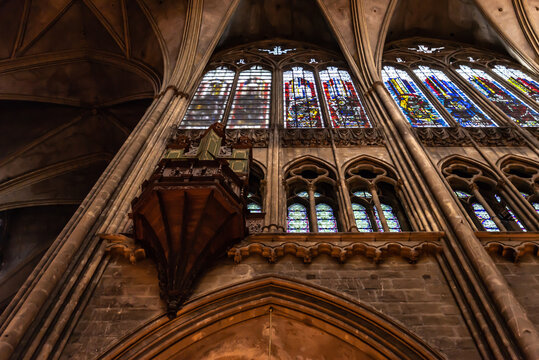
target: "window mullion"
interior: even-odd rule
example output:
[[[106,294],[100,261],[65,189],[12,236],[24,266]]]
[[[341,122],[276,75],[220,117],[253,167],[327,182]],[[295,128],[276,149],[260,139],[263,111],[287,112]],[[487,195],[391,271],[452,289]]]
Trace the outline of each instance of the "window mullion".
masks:
[[[322,124],[326,126],[323,127],[330,129],[333,128],[332,120],[328,110],[328,106],[327,101],[325,94],[321,85],[318,68],[314,68],[313,71],[315,78],[315,82],[320,100],[319,99],[323,119],[322,120]]]
[[[424,93],[427,98],[433,105],[439,113],[443,116],[450,126],[454,127],[456,126],[460,127],[461,126],[451,115],[447,110],[431,92],[417,76],[411,68],[407,68],[406,70],[409,75],[412,79],[418,86],[423,93]]]
[[[236,93],[238,80],[240,72],[239,70],[236,70],[235,76],[231,86],[231,90],[229,96],[227,100],[227,105],[226,105],[222,120],[222,124],[226,127],[227,123],[228,123],[228,119],[234,98],[234,97]]]
[[[466,94],[488,115],[491,117],[495,124],[499,126],[514,126],[518,127],[518,125],[493,103],[477,90],[457,73],[452,67],[446,68],[448,77],[456,83],[462,90]]]
[[[389,228],[380,202],[377,191],[376,186],[371,184],[369,189],[371,193],[376,209],[384,230],[384,232],[389,232]]]
[[[318,232],[318,222],[316,210],[315,194],[315,185],[313,184],[309,184],[308,187],[309,202],[309,206],[310,224],[311,232]]]
[[[480,192],[477,185],[475,183],[471,185],[471,189],[473,194],[490,216],[497,226],[500,232],[501,231],[507,231],[507,230],[501,221],[498,216],[493,210],[486,200],[484,198]]]

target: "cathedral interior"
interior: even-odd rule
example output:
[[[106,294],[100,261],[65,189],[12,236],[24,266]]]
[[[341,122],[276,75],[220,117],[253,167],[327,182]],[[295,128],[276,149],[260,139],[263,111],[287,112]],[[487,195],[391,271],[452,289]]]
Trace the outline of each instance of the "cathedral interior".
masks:
[[[539,0],[0,0],[0,360],[15,359],[411,359],[539,359]]]

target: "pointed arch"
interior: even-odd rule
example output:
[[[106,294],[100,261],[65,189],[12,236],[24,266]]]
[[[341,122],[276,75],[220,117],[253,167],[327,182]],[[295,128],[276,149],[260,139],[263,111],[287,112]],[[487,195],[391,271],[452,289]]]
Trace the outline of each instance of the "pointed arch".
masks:
[[[292,160],[285,164],[283,168],[285,174],[295,167],[304,163],[312,163],[326,168],[335,175],[337,173],[336,169],[332,164],[321,158],[310,155],[304,155]]]
[[[191,346],[203,346],[210,341],[212,349],[224,349],[221,345],[239,338],[244,339],[242,346],[246,349],[245,343],[254,338],[259,346],[249,345],[247,350],[255,352],[263,348],[263,354],[267,354],[269,315],[273,320],[271,336],[279,337],[279,329],[284,322],[301,330],[295,337],[297,349],[281,348],[275,342],[271,351],[302,352],[317,340],[346,347],[356,354],[360,353],[371,359],[443,359],[444,357],[410,331],[388,317],[368,306],[313,285],[279,277],[261,277],[231,287],[213,292],[192,300],[180,311],[175,319],[169,320],[163,315],[138,329],[108,350],[100,358],[111,359],[152,358],[158,359],[188,354]],[[306,334],[315,334],[315,340]],[[333,347],[332,352],[340,349]]]
[[[374,164],[387,170],[389,175],[390,174],[396,178],[396,173],[395,169],[393,165],[383,160],[374,157],[370,155],[363,154],[348,160],[343,164],[343,168],[344,172],[356,164],[361,162],[370,163]]]

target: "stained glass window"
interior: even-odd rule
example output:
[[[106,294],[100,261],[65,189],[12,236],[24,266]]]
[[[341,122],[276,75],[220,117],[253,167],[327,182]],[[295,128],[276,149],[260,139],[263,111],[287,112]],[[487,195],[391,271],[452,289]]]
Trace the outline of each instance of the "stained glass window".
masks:
[[[419,66],[414,72],[430,91],[461,126],[468,127],[481,127],[496,126],[489,117],[454,84],[442,71],[423,66]]]
[[[536,211],[537,212],[539,213],[539,203],[535,202],[533,202],[532,205]]]
[[[468,66],[461,65],[456,71],[491,101],[499,107],[504,113],[518,124],[524,126],[539,126],[539,114],[514,96],[510,91],[506,89],[485,72],[481,70],[472,68]]]
[[[353,192],[353,195],[361,198],[370,199],[372,198],[372,194],[370,192],[361,190],[362,191],[357,191]]]
[[[309,222],[306,209],[303,205],[298,203],[294,203],[288,207],[287,226],[287,232],[292,233],[305,232],[309,232]]]
[[[235,74],[235,72],[223,67],[218,68],[207,72],[203,78],[195,93],[184,118],[180,125],[181,128],[206,128],[215,122],[221,121],[225,110]]]
[[[324,94],[326,98],[328,111],[330,115],[332,126],[335,128],[346,128],[371,127],[371,126],[364,109],[360,101],[350,76],[348,72],[334,67],[328,67],[327,69],[319,72],[320,79],[322,84]]]
[[[456,190],[455,193],[456,194],[458,198],[465,200],[471,197],[471,195],[470,194],[460,190]]]
[[[527,231],[520,221],[515,215],[513,211],[507,206],[505,206],[505,208],[511,217],[513,221],[515,221],[519,227],[523,232],[525,232]],[[494,196],[499,203],[502,203],[501,199],[498,195],[494,195]]]
[[[262,209],[260,205],[254,202],[251,202],[247,204],[247,208],[250,213],[261,213],[262,211]]]
[[[311,71],[306,70],[301,67],[293,67],[293,69],[283,72],[284,115],[286,128],[321,128],[323,127],[318,97],[316,87],[314,75]]]
[[[309,196],[307,191],[302,191],[298,193],[297,192],[296,196],[304,198],[308,198]],[[317,192],[314,192],[314,197],[317,198],[321,196],[321,194]]]
[[[367,211],[365,207],[361,205],[356,203],[352,203],[352,207],[356,224],[357,227],[359,232],[373,232],[373,229]]]
[[[271,71],[265,70],[259,66],[253,66],[251,69],[243,71],[239,74],[237,85],[227,124],[227,128],[267,128],[269,125],[270,109],[271,84],[272,76]]]
[[[511,68],[501,65],[495,65],[493,69],[494,72],[502,77],[513,85],[520,90],[532,98],[539,104],[539,83],[523,72],[519,70]]]
[[[333,210],[329,205],[324,203],[316,204],[316,211],[318,227],[318,232],[338,232],[337,223],[334,215]]]
[[[387,88],[395,101],[412,126],[417,127],[444,127],[448,125],[442,117],[417,86],[409,75],[405,71],[389,66],[384,66],[382,73],[383,80]]]
[[[478,203],[473,203],[472,206],[474,212],[477,218],[478,218],[482,225],[485,230],[491,232],[498,232],[499,230],[494,221],[493,221],[488,213],[482,205]]]
[[[401,229],[400,224],[397,217],[394,212],[392,207],[389,205],[385,204],[381,204],[381,207],[388,226],[390,232],[401,232]]]

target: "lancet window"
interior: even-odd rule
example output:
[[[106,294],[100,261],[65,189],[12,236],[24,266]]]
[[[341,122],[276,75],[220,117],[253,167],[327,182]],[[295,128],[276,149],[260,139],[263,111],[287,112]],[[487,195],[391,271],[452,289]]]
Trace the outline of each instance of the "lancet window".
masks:
[[[462,206],[468,215],[469,219],[473,222],[478,231],[487,231],[491,232],[502,231],[528,231],[527,227],[522,220],[527,216],[518,205],[515,200],[507,190],[503,188],[493,173],[485,168],[465,161],[455,160],[448,163],[444,166],[442,171]]]
[[[412,126],[417,127],[442,126],[484,127],[518,125],[525,127],[539,127],[539,82],[536,77],[530,74],[503,56],[466,47],[462,44],[450,42],[438,42],[426,39],[422,43],[415,39],[400,41],[390,44],[384,54],[384,65],[382,69],[382,77],[388,90]],[[436,49],[436,51],[424,51],[420,49]]]
[[[268,128],[273,124],[279,127],[300,129],[323,128],[364,128],[372,126],[361,100],[355,83],[343,60],[336,54],[321,49],[303,48],[299,45],[273,46],[264,43],[248,45],[231,49],[215,55],[192,97],[191,102],[181,123],[179,128],[192,129],[204,129],[216,122],[222,122],[227,129],[261,129]],[[286,49],[279,51],[274,49]]]
[[[334,173],[326,167],[320,164],[312,163],[311,162],[299,164],[287,172],[285,183],[287,195],[287,232],[339,232],[339,211],[336,196],[336,183]]]
[[[350,192],[353,214],[358,232],[399,232],[409,230],[408,220],[404,212],[397,194],[397,183],[395,175],[393,172],[373,162],[366,161],[364,162],[356,163],[348,168],[346,172],[346,180]]]

